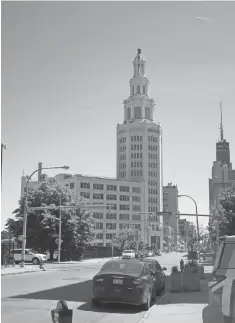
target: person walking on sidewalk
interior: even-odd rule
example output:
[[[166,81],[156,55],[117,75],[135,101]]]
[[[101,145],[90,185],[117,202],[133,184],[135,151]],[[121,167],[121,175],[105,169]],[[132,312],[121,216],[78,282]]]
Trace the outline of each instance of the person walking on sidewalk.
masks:
[[[181,259],[180,264],[180,269],[182,273],[184,270],[184,261],[185,260]]]

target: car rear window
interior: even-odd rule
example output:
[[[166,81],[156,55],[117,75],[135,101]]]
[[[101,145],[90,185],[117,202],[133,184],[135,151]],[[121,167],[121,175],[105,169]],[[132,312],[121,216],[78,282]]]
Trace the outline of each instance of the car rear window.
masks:
[[[143,265],[139,263],[134,263],[116,262],[111,262],[104,264],[102,268],[101,267],[101,271],[112,271],[126,273],[140,273],[142,268],[143,268]]]

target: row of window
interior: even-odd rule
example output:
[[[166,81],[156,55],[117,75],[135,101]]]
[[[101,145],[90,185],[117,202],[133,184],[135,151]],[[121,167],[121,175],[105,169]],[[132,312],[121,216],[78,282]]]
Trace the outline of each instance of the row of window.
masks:
[[[141,85],[143,86],[139,85],[135,86],[133,84],[132,89],[132,95],[139,94],[146,94],[146,93],[145,85]]]
[[[131,224],[120,223],[119,225],[119,229],[121,229],[121,230],[125,228],[128,228],[134,226],[134,228],[140,230],[141,232],[141,224],[136,224],[132,225],[134,224],[129,225]],[[117,224],[115,223],[106,223],[106,230],[116,230],[117,228]],[[96,229],[99,230],[104,230],[104,225],[101,221],[100,223],[96,223]]]
[[[119,166],[120,169],[125,169],[126,167],[126,163],[120,163]]]
[[[152,136],[148,136],[148,141],[153,142],[157,142],[155,143],[159,142],[156,140],[159,138]]]
[[[157,154],[153,153],[149,153],[148,156],[149,159],[157,159]]]
[[[157,189],[153,188],[149,188],[148,192],[150,193],[148,194],[157,194]]]
[[[131,136],[131,142],[138,142],[143,140],[143,137],[138,135],[136,136]]]
[[[142,144],[131,144],[131,150],[142,150],[143,146],[142,148]]]
[[[151,179],[149,179],[148,182],[148,184],[152,186],[156,186],[157,184],[157,180]]]
[[[151,162],[149,162],[148,165],[149,168],[157,168],[157,163]]]
[[[157,198],[151,197],[150,196],[148,200],[149,202],[149,203],[153,204],[157,204]]]
[[[148,150],[153,151],[157,151],[157,145],[148,145]]]
[[[117,235],[113,233],[107,233],[106,235],[106,239],[110,240],[111,239],[112,239]],[[96,235],[96,239],[103,239],[104,238],[104,234],[102,233],[97,233]]]
[[[141,162],[137,161],[138,162],[131,162],[131,166],[132,168],[135,167],[133,168],[138,167],[142,167],[142,160]]]
[[[124,145],[119,147],[119,152],[123,152],[126,151],[126,146]]]
[[[120,144],[125,143],[126,143],[126,137],[123,137],[119,139]]]
[[[152,171],[148,171],[148,176],[151,177],[157,177],[157,172]]]
[[[143,154],[141,153],[131,153],[131,158],[134,159],[138,159],[138,158],[142,159],[143,158]]]
[[[120,192],[128,192],[130,191],[130,187],[128,186],[120,186],[119,188]],[[93,189],[102,190],[104,190],[104,185],[102,184],[93,184]],[[81,182],[80,185],[80,187],[86,189],[90,189],[90,183],[85,182]],[[118,191],[117,190],[117,186],[115,185],[106,185],[106,190]],[[132,190],[132,192],[141,192],[141,188],[137,187],[133,187]]]
[[[131,170],[131,176],[142,176],[142,170]]]
[[[120,171],[119,174],[119,178],[125,178],[126,176],[126,171]]]
[[[128,221],[130,221],[130,214],[122,213],[124,214],[119,214],[119,220]],[[141,214],[133,214],[132,216],[132,220],[135,221],[141,221]],[[106,217],[106,219],[110,219],[112,220],[117,218],[117,217],[116,213],[108,214],[107,212]],[[102,220],[103,218],[103,213],[95,212],[94,214],[94,218]],[[156,215],[152,215],[151,220],[152,221],[159,221],[159,216]],[[124,224],[129,226],[131,224]]]
[[[133,118],[136,119],[142,119],[142,113],[141,109],[142,110],[140,106],[135,106],[134,109],[134,114]],[[145,116],[143,116],[144,119],[144,117],[149,120],[150,118],[150,108],[146,107],[145,108]],[[131,109],[129,106],[127,109],[127,120],[131,120],[132,116],[131,115]]]
[[[157,212],[157,207],[155,206],[149,206],[148,208],[148,212],[153,213]]]
[[[152,128],[148,128],[148,132],[157,133],[159,133],[159,130],[155,128],[151,127]]]
[[[123,155],[119,155],[119,160],[121,161],[126,160],[126,155],[124,154],[125,155],[121,154]]]

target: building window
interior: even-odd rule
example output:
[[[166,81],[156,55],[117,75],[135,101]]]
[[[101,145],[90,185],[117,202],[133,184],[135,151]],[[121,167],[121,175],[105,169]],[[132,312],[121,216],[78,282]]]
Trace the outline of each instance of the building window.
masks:
[[[132,192],[135,193],[141,193],[141,188],[139,187],[132,187]]]
[[[117,234],[111,233],[107,233],[106,236],[107,241],[108,240],[112,240],[116,235]]]
[[[107,194],[106,197],[107,200],[116,200],[117,198],[118,197],[114,194]]]
[[[80,187],[86,189],[90,189],[90,183],[85,182],[81,182],[80,185]]]
[[[102,184],[93,184],[93,189],[99,190],[103,190],[104,189],[104,185]]]
[[[120,201],[129,201],[129,196],[127,195],[120,195]]]
[[[137,106],[138,107],[134,107],[134,119],[141,119],[141,107]]]
[[[120,204],[119,206],[120,210],[129,210],[130,208],[131,207],[127,204],[128,205],[123,204],[125,205]]]
[[[120,191],[123,192],[129,192],[129,186],[120,186]]]
[[[109,230],[116,230],[116,223],[106,223],[106,229]]]
[[[132,211],[139,211],[137,212],[141,211],[141,209],[140,205],[132,205]]]
[[[141,224],[134,224],[135,229],[141,231]]]
[[[115,185],[108,185],[107,184],[106,189],[112,191],[116,191],[117,190],[117,186]]]
[[[137,94],[140,94],[140,85],[137,85]]]
[[[130,106],[127,110],[127,120],[130,120],[131,118],[131,110]]]
[[[105,195],[98,193],[93,193],[93,199],[99,199],[103,200],[103,196]]]
[[[90,193],[86,192],[80,192],[80,196],[85,198],[88,199],[90,198]]]
[[[143,94],[145,94],[145,85],[143,85]]]
[[[94,212],[93,215],[94,218],[97,219],[103,219],[103,213]]]
[[[134,95],[134,86],[132,86],[132,95]]]
[[[95,225],[96,229],[102,229],[103,231],[103,223],[101,222],[96,222]]]
[[[145,108],[145,119],[151,120],[150,119],[150,108],[146,107]]]
[[[116,210],[117,209],[117,205],[115,204],[107,204],[107,207],[105,208],[109,209],[110,208],[112,210]]]
[[[74,189],[75,185],[75,183],[70,183],[70,189]]]
[[[119,214],[119,219],[122,220],[129,220],[130,219],[130,215],[128,214]]]
[[[103,239],[103,233],[97,233],[96,235],[96,239]]]
[[[132,216],[132,220],[135,221],[141,221],[141,215],[139,214],[135,214],[133,215]]]
[[[141,202],[141,197],[139,196],[133,196],[132,199],[133,202]]]
[[[107,213],[106,215],[106,219],[110,219],[113,220],[117,218],[117,217],[116,213],[111,214]]]

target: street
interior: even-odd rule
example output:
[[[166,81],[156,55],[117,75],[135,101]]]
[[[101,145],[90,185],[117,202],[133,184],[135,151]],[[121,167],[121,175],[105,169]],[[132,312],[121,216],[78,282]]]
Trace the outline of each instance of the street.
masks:
[[[44,323],[51,322],[51,310],[55,308],[58,300],[63,300],[67,301],[69,308],[73,309],[73,322],[85,323],[100,322],[110,322],[114,323],[126,320],[130,323],[139,323],[143,317],[145,312],[136,307],[112,304],[102,306],[97,309],[92,308],[91,302],[92,294],[92,278],[106,260],[95,262],[83,262],[75,264],[61,266],[53,269],[48,265],[47,271],[16,275],[2,276],[2,323],[12,323],[16,321],[27,323],[31,322],[38,323]],[[156,258],[162,266],[167,267],[166,275],[168,282],[172,266],[177,265],[184,254],[171,253],[173,254],[165,254]],[[163,293],[158,299],[164,295],[164,291]]]

